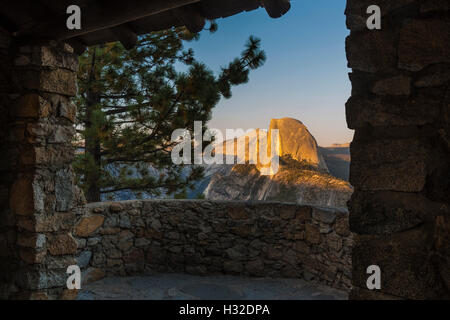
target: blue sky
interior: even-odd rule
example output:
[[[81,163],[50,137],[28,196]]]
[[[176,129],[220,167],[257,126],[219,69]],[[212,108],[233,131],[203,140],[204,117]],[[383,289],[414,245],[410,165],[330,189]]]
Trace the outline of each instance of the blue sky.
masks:
[[[265,65],[251,74],[249,83],[233,89],[233,97],[228,100],[223,99],[213,112],[213,117],[209,124],[209,128],[216,128],[225,131],[225,128],[267,128],[271,118],[292,117],[301,120],[316,138],[320,146],[326,146],[336,143],[343,143],[352,141],[353,132],[347,128],[345,117],[345,103],[350,95],[351,87],[348,77],[348,71],[345,50],[345,39],[348,34],[345,24],[345,0],[291,0],[292,7],[290,13],[279,19],[270,19],[264,9],[257,10],[218,20],[219,30],[212,35],[204,31],[200,40],[188,45],[194,49],[197,59],[205,63],[216,71],[240,54],[246,41],[251,34],[262,40],[262,46],[268,56]]]

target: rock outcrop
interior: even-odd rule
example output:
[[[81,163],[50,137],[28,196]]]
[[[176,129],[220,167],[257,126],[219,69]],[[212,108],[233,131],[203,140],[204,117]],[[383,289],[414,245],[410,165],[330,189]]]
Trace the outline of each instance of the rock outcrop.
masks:
[[[259,163],[253,164],[247,161],[252,159],[252,153],[247,150],[245,158],[247,164],[225,165],[212,176],[204,194],[207,199],[216,200],[246,200],[279,201],[335,207],[345,207],[353,191],[349,183],[330,174],[327,165],[314,137],[310,133],[304,124],[297,120],[289,118],[271,120],[269,131],[275,129],[279,130],[278,154],[280,158],[280,164],[278,172],[271,176],[261,175]],[[234,155],[239,160],[237,149],[233,144],[247,138],[247,145],[257,145],[254,141],[257,137],[257,129],[237,139],[223,142],[223,154]]]
[[[318,145],[315,139],[304,124],[298,120],[291,118],[285,118],[281,119],[271,119],[269,131],[275,129],[279,131],[280,141],[280,145],[278,153],[280,157],[287,156],[291,157],[292,159],[300,162],[305,161],[309,164],[316,166],[320,169],[327,171],[328,169],[323,157],[320,152]]]
[[[279,157],[288,156],[295,160],[300,162],[304,161],[311,165],[316,167],[321,170],[327,171],[328,169],[325,160],[321,154],[317,143],[315,139],[304,124],[298,120],[291,118],[283,118],[281,119],[272,119],[267,136],[267,151],[270,155],[271,137],[271,130],[278,130],[279,136],[279,140],[278,149],[276,153]],[[217,147],[214,152],[227,156],[236,157],[235,163],[245,159],[246,162],[261,165],[257,158],[261,148],[260,143],[261,135],[263,130],[257,129],[246,133],[239,137],[223,142],[221,148]],[[246,145],[246,150],[239,151],[238,145],[242,146]]]
[[[312,168],[292,166],[292,159],[290,164],[281,167],[279,172],[272,176],[262,176],[255,165],[234,165],[230,170],[217,173],[214,175],[204,193],[207,199],[216,200],[250,200],[271,201],[294,202],[305,204],[326,206],[333,207],[346,207],[346,204],[352,194],[353,190],[348,182],[334,177],[326,173],[314,170]]]

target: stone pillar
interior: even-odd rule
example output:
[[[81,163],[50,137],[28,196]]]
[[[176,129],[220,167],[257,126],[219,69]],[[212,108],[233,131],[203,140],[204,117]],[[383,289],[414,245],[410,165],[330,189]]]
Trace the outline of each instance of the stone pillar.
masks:
[[[8,138],[10,133],[8,114],[10,103],[8,92],[11,92],[11,73],[12,66],[10,56],[10,51],[11,41],[10,37],[2,33],[0,28],[0,155],[0,249],[0,299],[7,298],[10,287],[10,276],[17,267],[18,263],[17,253],[15,249],[16,233],[14,216],[9,209],[9,191],[11,187],[13,177],[12,174],[9,152]]]
[[[57,298],[65,285],[67,277],[66,270],[68,265],[75,264],[73,256],[77,249],[77,244],[70,232],[76,220],[74,209],[82,199],[74,184],[74,177],[71,166],[74,152],[70,142],[75,132],[74,121],[76,109],[70,98],[76,94],[76,81],[77,57],[70,46],[57,43],[51,43],[40,46],[16,46],[8,36],[2,35],[0,39],[0,66],[1,70],[0,83],[1,102],[0,106],[1,140],[0,146],[2,153],[0,164],[0,252],[2,285],[0,289],[1,298],[36,299]]]
[[[346,106],[348,127],[356,130],[352,147],[351,182],[356,190],[349,204],[351,230],[357,234],[353,254],[353,289],[351,299],[450,299],[450,83],[450,6],[448,0],[348,0],[346,13],[348,28],[352,31],[347,40],[347,52],[349,67],[353,69],[350,78],[353,86],[352,95]],[[375,4],[381,7],[382,15],[382,30],[372,30],[366,28],[367,8]],[[366,285],[368,275],[365,270],[371,265],[378,265],[381,269],[381,290],[369,291]]]

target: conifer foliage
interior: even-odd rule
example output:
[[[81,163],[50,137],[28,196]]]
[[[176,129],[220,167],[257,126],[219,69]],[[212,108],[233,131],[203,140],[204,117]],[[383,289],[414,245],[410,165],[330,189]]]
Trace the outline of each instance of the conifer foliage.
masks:
[[[202,121],[204,125],[210,119],[212,110],[222,98],[231,98],[233,86],[248,82],[250,70],[260,67],[266,59],[258,39],[250,37],[242,54],[233,60],[216,75],[204,64],[196,60],[193,51],[184,49],[185,41],[195,41],[200,36],[191,34],[184,28],[174,28],[149,34],[139,38],[137,46],[127,51],[119,42],[91,47],[81,56],[78,77],[79,92],[75,100],[78,108],[76,145],[80,148],[74,163],[78,184],[82,187],[89,202],[97,202],[122,190],[129,190],[141,195],[182,197],[203,176],[203,170],[195,166],[184,167],[172,164],[171,155],[172,144],[171,135],[175,129],[183,128],[193,132],[195,121]]]

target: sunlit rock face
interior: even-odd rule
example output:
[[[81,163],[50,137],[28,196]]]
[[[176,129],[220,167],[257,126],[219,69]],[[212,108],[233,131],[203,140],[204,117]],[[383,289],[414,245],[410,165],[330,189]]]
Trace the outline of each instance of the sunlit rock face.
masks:
[[[204,192],[205,198],[215,200],[248,200],[294,202],[298,203],[334,207],[345,207],[353,191],[351,186],[348,182],[330,174],[327,165],[315,139],[302,122],[291,118],[272,119],[269,127],[267,144],[264,146],[258,142],[258,136],[263,130],[258,129],[249,132],[238,138],[225,141],[215,151],[242,161],[233,165],[222,165],[222,169],[215,171],[210,177],[210,181]],[[279,155],[279,169],[275,174],[265,175],[261,173],[262,166],[255,160],[260,148],[266,148],[271,145],[272,130],[278,130],[279,137],[276,154]],[[239,152],[236,142],[241,143],[241,151]],[[258,147],[252,153],[252,146]],[[242,144],[246,146],[243,152]]]
[[[279,157],[289,156],[294,160],[300,161],[305,161],[323,170],[328,170],[327,166],[319,150],[319,148],[315,139],[301,121],[291,118],[284,118],[280,119],[271,119],[269,131],[274,129],[278,130],[280,138],[279,151]]]
[[[276,155],[280,157],[288,156],[294,160],[301,162],[303,161],[322,170],[329,171],[323,157],[320,152],[316,141],[303,123],[298,120],[291,118],[285,118],[281,119],[272,119],[268,131],[261,129],[252,130],[236,138],[227,140],[215,148],[216,154],[224,154],[224,162],[226,162],[226,157],[231,157],[237,165],[246,162],[251,164],[255,164],[259,167],[264,167],[267,163],[261,163],[261,153],[266,152],[268,157]],[[276,138],[277,136],[274,130],[278,130],[278,139],[277,143],[272,144],[272,138]],[[272,145],[277,147],[272,151]]]
[[[246,162],[257,164],[258,162],[258,157],[257,155],[260,147],[259,142],[259,133],[263,134],[262,130],[257,129],[249,131],[240,136],[233,139],[229,139],[218,145],[214,149],[215,153],[223,156],[224,163],[232,164],[229,159],[227,162],[227,158],[232,159],[232,163],[234,164]]]

